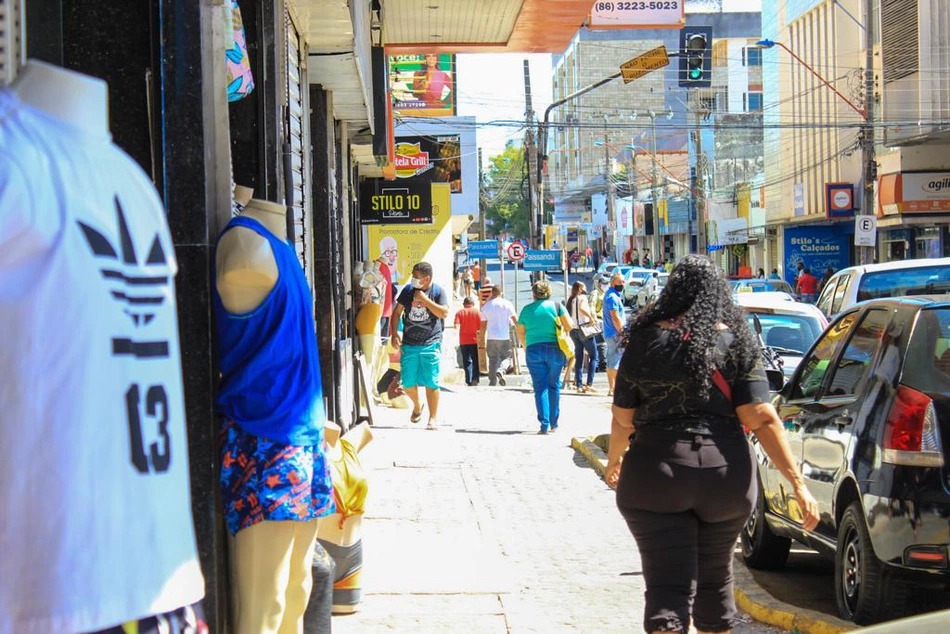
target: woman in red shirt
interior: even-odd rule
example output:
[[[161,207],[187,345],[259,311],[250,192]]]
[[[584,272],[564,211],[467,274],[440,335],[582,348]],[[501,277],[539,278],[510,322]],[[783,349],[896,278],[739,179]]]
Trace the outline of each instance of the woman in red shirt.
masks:
[[[471,386],[479,385],[478,334],[481,323],[481,316],[479,310],[474,307],[474,300],[470,297],[466,297],[463,301],[463,309],[456,313],[454,322],[459,331],[459,340],[465,374],[466,385]]]

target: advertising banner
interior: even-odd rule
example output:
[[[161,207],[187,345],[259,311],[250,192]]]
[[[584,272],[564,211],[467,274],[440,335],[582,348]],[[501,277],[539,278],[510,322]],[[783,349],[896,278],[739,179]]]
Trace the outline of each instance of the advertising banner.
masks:
[[[377,224],[416,224],[433,222],[433,208],[431,183],[423,181],[409,181],[394,183],[380,179],[367,179],[360,186],[360,223],[364,225]]]
[[[393,274],[392,282],[397,285],[405,284],[411,276],[412,267],[421,260],[432,264],[434,280],[445,289],[451,289],[453,245],[450,220],[451,214],[451,200],[448,186],[443,184],[427,185],[431,190],[432,223],[423,225],[401,225],[385,224],[373,225],[367,228],[369,258],[374,260],[383,257]]]
[[[656,0],[644,1],[598,1],[593,3],[588,24],[591,29],[629,28],[662,28],[677,29],[682,27],[685,23],[685,0]]]
[[[801,262],[805,268],[809,268],[816,277],[820,278],[826,267],[837,271],[850,265],[850,244],[851,236],[846,225],[838,226],[821,226],[787,227],[784,231],[784,278],[794,288],[797,265]]]
[[[850,218],[854,216],[855,207],[854,200],[854,185],[851,183],[825,183],[825,197],[826,217],[830,219],[835,219]]]
[[[448,183],[452,193],[463,193],[463,184],[461,162],[461,147],[459,135],[447,135],[449,136],[402,137],[396,138],[395,155],[395,169],[397,179],[415,179],[433,183]]]
[[[410,54],[389,56],[389,86],[394,112],[403,116],[430,117],[450,117],[456,114],[456,70],[454,54]]]

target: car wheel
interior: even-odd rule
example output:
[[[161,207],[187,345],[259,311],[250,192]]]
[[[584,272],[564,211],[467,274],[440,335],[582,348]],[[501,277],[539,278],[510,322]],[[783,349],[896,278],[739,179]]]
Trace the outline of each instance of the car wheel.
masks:
[[[862,507],[859,502],[854,502],[846,509],[839,527],[835,563],[835,584],[838,609],[841,616],[860,625],[871,624],[902,615],[906,607],[907,591],[906,584],[890,575],[883,564],[874,554]]]
[[[771,570],[782,568],[788,559],[791,543],[790,539],[775,535],[770,528],[765,517],[765,502],[763,489],[760,482],[755,508],[741,534],[741,543],[743,560],[747,566],[754,569]]]

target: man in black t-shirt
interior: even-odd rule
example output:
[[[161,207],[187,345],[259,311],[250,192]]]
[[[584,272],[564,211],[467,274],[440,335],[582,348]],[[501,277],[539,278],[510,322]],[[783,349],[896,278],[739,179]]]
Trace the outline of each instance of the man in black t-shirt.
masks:
[[[410,421],[417,424],[422,418],[422,406],[419,399],[418,386],[426,387],[426,402],[429,408],[429,422],[426,429],[438,429],[439,388],[441,348],[444,320],[449,314],[448,302],[442,288],[432,282],[432,268],[429,263],[420,262],[413,267],[411,282],[404,288],[397,299],[390,326],[391,341],[394,347],[401,350],[401,378],[403,386],[414,405]],[[401,336],[398,327],[402,317],[403,331]]]

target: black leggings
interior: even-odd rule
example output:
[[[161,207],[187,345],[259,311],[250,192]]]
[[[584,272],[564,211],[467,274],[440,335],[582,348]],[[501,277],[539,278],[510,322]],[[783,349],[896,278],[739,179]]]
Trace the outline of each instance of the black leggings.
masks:
[[[723,632],[731,628],[736,612],[733,593],[732,559],[737,537],[751,514],[757,492],[756,465],[750,444],[743,435],[713,438],[645,429],[638,432],[624,459],[617,491],[617,504],[638,545],[646,584],[645,631],[687,632],[692,614],[697,629],[708,632]]]

